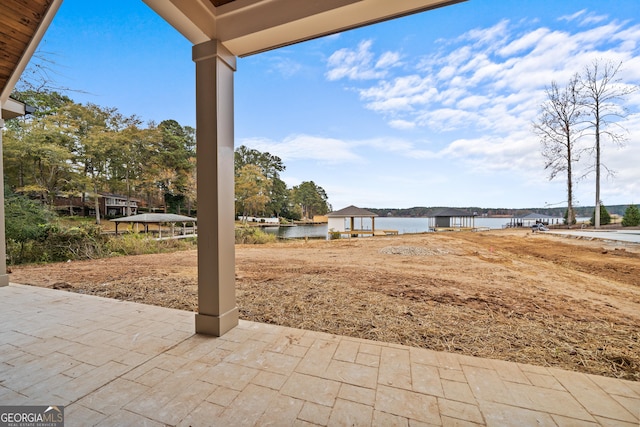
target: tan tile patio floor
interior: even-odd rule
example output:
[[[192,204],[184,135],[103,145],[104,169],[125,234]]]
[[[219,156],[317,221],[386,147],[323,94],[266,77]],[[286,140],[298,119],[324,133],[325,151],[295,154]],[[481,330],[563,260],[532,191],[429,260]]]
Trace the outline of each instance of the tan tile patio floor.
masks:
[[[342,426],[360,425],[421,427],[426,426],[639,426],[640,411],[640,383],[624,381],[549,368],[476,358],[245,321],[221,338],[194,335],[194,313],[15,284],[0,289],[0,405],[65,405],[66,426],[158,426],[162,425],[225,426],[292,426],[319,425]]]

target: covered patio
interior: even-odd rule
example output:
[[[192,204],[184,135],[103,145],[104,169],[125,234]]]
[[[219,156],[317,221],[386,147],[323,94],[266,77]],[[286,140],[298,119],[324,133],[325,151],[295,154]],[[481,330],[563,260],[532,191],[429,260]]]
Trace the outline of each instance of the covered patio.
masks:
[[[458,3],[465,0],[331,0],[312,2],[293,0],[142,0],[193,44],[192,58],[195,63],[196,89],[197,200],[199,217],[198,244],[198,312],[195,316],[195,332],[220,336],[237,326],[239,318],[235,295],[234,218],[234,78],[237,57],[242,57],[396,18]],[[0,3],[0,34],[6,55],[0,55],[0,106],[3,112],[0,128],[4,126],[5,111],[19,107],[8,98],[63,0],[7,0]],[[4,211],[0,211],[0,259],[5,259],[4,226]],[[8,283],[5,262],[0,261],[0,286]],[[0,191],[1,207],[4,193]]]
[[[289,0],[144,0],[192,42],[197,79],[197,145],[198,167],[198,210],[199,214],[198,275],[199,313],[194,313],[10,283],[5,263],[0,261],[0,401],[4,405],[64,405],[66,426],[179,425],[209,426],[296,425],[390,425],[407,426],[450,425],[582,425],[639,425],[640,396],[638,383],[575,373],[555,369],[488,360],[239,320],[235,299],[233,215],[233,85],[234,58],[456,2],[439,0],[326,0],[318,3]],[[0,128],[11,114],[26,114],[27,109],[8,98],[62,0],[5,0],[0,5],[0,35],[9,42],[0,69]],[[0,198],[0,257],[5,259],[3,202]]]
[[[637,426],[640,421],[640,383],[543,367],[478,358],[239,320],[239,325],[219,339],[193,333],[193,313],[44,288],[10,284],[0,289],[0,401],[4,405],[64,405],[65,426],[263,426],[267,425],[378,426]]]

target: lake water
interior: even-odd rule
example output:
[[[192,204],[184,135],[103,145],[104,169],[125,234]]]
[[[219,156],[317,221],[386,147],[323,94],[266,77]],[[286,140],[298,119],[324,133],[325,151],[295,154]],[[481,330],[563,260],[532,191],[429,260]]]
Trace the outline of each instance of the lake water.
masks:
[[[386,217],[377,217],[375,220],[376,229],[383,229],[396,230],[401,234],[407,234],[429,232],[429,218],[408,218]],[[265,232],[276,234],[280,237],[285,238],[302,238],[306,237],[313,238],[326,238],[328,234],[328,224],[322,224],[320,225],[300,225],[293,227],[263,227]],[[501,229],[505,225],[509,223],[510,218],[475,218],[475,227],[487,227],[493,229]]]

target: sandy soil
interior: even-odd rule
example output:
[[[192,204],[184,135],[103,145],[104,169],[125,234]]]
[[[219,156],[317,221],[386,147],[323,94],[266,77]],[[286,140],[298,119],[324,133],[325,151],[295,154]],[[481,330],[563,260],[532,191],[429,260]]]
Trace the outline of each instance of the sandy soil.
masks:
[[[238,306],[244,319],[471,355],[566,369],[640,381],[640,246],[571,239],[522,230],[498,230],[479,233],[437,233],[328,241],[303,241],[236,247],[236,281]],[[126,257],[38,266],[13,267],[12,282],[49,287],[194,311],[197,306],[196,251],[175,253]]]

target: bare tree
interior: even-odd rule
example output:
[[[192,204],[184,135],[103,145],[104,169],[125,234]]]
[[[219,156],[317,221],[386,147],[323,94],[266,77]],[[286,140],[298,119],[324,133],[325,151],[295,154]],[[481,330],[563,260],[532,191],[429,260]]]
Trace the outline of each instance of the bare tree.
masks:
[[[63,68],[56,60],[58,55],[52,52],[45,51],[41,48],[34,53],[26,68],[23,72],[15,88],[15,92],[54,93],[56,92],[65,94],[72,93],[88,93],[83,90],[73,89],[59,84],[57,78],[64,77]]]
[[[591,65],[585,68],[581,81],[580,89],[583,94],[586,108],[589,114],[587,121],[595,138],[594,145],[592,149],[595,156],[594,166],[596,183],[595,196],[595,228],[600,228],[600,189],[601,167],[605,168],[609,174],[614,173],[601,162],[601,143],[603,139],[608,139],[616,145],[623,146],[625,139],[626,129],[620,124],[621,120],[627,117],[628,112],[622,104],[625,97],[638,89],[638,87],[625,84],[617,77],[623,62],[616,63],[602,60],[594,60]]]
[[[560,89],[555,81],[551,83],[551,87],[546,89],[546,101],[541,107],[541,111],[537,121],[533,124],[535,132],[540,136],[542,145],[542,154],[545,159],[545,169],[550,171],[549,180],[555,179],[561,172],[566,172],[567,184],[567,224],[571,227],[575,220],[575,215],[573,207],[573,164],[579,160],[580,150],[576,148],[576,143],[581,136],[583,129],[581,122],[584,114],[582,110],[582,100],[580,92],[580,77],[576,74],[570,80],[564,89]]]

